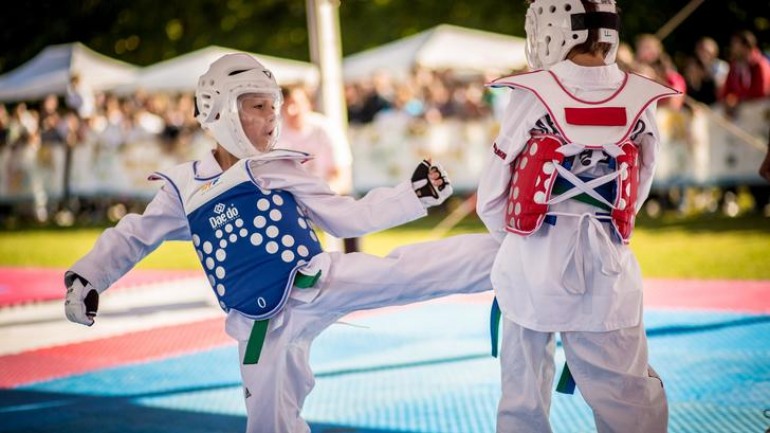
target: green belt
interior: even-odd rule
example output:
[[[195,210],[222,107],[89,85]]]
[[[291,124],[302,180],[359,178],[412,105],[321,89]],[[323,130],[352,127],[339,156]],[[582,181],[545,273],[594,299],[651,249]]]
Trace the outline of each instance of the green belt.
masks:
[[[499,329],[501,317],[501,311],[496,296],[493,300],[490,317],[491,352],[493,357],[498,357],[498,349]],[[565,360],[564,367],[556,388],[557,392],[565,394],[574,394],[576,384],[568,366]]]
[[[321,271],[319,271],[314,275],[308,275],[297,272],[295,275],[293,283],[294,287],[302,289],[313,287],[321,276]]]
[[[252,328],[245,352],[243,363],[245,365],[258,363],[267,332],[269,319],[263,320],[256,320]],[[303,289],[313,287],[321,276],[321,270],[314,275],[306,275],[299,272],[295,274],[293,285],[298,288]]]
[[[259,320],[255,321],[246,347],[243,362],[244,365],[253,364],[257,364],[259,360],[261,352],[267,332],[269,319]]]
[[[566,361],[556,388],[556,391],[563,394],[574,394],[576,384]]]

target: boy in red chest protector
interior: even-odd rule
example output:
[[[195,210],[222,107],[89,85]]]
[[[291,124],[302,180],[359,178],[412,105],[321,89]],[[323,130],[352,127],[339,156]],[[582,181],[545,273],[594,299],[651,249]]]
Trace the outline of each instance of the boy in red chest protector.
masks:
[[[492,235],[502,242],[492,270],[492,280],[503,321],[501,349],[502,393],[498,408],[497,427],[499,432],[550,432],[549,412],[554,372],[555,332],[560,332],[570,373],[594,413],[598,432],[666,432],[668,409],[662,382],[648,364],[647,346],[642,319],[642,279],[638,264],[628,246],[636,214],[650,191],[659,138],[654,116],[657,99],[677,95],[676,91],[643,77],[622,72],[614,62],[618,44],[619,17],[614,0],[532,0],[527,15],[528,60],[533,71],[496,80],[490,85],[511,88],[510,102],[479,184],[477,211]]]

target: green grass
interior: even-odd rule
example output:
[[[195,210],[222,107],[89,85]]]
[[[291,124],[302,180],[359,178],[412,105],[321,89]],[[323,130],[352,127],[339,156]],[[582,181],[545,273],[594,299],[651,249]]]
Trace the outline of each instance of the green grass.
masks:
[[[706,216],[690,218],[668,216],[657,220],[640,218],[631,245],[640,263],[645,277],[670,278],[738,279],[770,280],[770,219],[757,216],[744,216],[737,218]],[[102,229],[27,229],[0,232],[0,266],[26,266],[66,268],[91,248]],[[400,227],[373,234],[360,239],[360,250],[382,256],[396,246],[434,239],[431,229],[443,219],[444,214],[432,213],[429,217]],[[183,242],[170,242],[163,245],[137,266],[143,269],[196,269],[199,265],[190,245]],[[483,232],[484,228],[475,217],[467,217],[447,234]]]

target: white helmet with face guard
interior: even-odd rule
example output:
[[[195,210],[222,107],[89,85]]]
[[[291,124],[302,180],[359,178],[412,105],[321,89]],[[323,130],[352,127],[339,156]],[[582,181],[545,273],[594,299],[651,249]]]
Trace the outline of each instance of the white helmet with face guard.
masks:
[[[605,58],[605,64],[614,64],[619,42],[619,28],[620,20],[614,0],[585,0],[596,5],[596,11],[587,12],[582,0],[532,0],[526,15],[525,29],[527,36],[526,54],[529,65],[534,69],[548,69],[553,65],[565,59],[572,48],[585,42],[588,38],[590,29],[598,29],[598,42],[608,43],[611,47]]]
[[[240,53],[224,55],[211,64],[207,72],[200,77],[196,91],[196,118],[203,129],[210,131],[221,146],[234,156],[241,159],[256,156],[272,149],[278,139],[280,132],[280,109],[282,102],[281,91],[272,73],[251,55]],[[239,114],[241,109],[240,97],[245,95],[254,95],[270,101],[270,123],[264,134],[265,144],[252,143],[245,131]]]

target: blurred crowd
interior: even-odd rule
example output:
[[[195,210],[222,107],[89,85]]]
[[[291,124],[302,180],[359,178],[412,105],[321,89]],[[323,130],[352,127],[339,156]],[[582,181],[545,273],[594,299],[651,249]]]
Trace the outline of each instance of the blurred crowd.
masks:
[[[718,42],[709,36],[698,37],[691,53],[675,62],[665,49],[660,39],[652,34],[637,35],[633,46],[627,42],[620,45],[618,53],[618,63],[623,69],[652,78],[681,92],[681,96],[668,98],[659,102],[658,106],[676,110],[710,110],[718,103],[720,108],[719,114],[731,119],[737,116],[743,103],[770,98],[770,59],[761,50],[754,34],[746,30],[733,32],[727,45],[727,57],[722,57]],[[770,207],[770,186],[764,183],[754,184],[745,187],[754,208],[767,214]],[[726,213],[733,214],[737,211],[737,198],[740,191],[739,185],[726,185],[718,192],[716,200],[712,200],[714,208],[733,208]],[[668,189],[661,200],[670,206],[681,208],[689,206],[687,195],[692,195],[694,188],[682,187]],[[693,194],[712,196],[712,191],[701,189]],[[770,122],[764,132],[770,137]]]
[[[475,120],[492,115],[499,106],[499,101],[496,93],[485,88],[484,84],[495,77],[494,75],[458,74],[450,70],[437,71],[416,66],[405,80],[396,80],[386,71],[379,71],[369,80],[346,84],[345,94],[350,124],[366,124],[374,121],[383,116],[401,116],[412,119],[423,120],[429,123],[436,123],[448,118],[454,118],[462,120]]]
[[[70,190],[73,175],[85,175],[72,172],[72,149],[88,147],[94,160],[91,169],[95,174],[98,170],[111,171],[104,176],[120,177],[121,167],[116,167],[118,153],[129,143],[151,143],[159,148],[162,155],[170,160],[182,160],[191,156],[190,152],[194,150],[193,139],[201,133],[193,115],[193,95],[171,95],[139,93],[123,96],[106,93],[77,92],[73,87],[64,98],[51,94],[36,104],[20,102],[8,108],[0,103],[0,197],[4,198],[2,205],[8,207],[29,204],[29,209],[22,208],[39,221],[46,221],[51,213],[72,206],[75,198]],[[78,77],[73,77],[73,86],[77,85]]]
[[[29,147],[40,149],[47,147],[74,146],[92,140],[98,140],[101,146],[114,149],[124,143],[148,136],[159,137],[169,152],[184,152],[185,145],[198,126],[193,115],[193,96],[185,94],[180,95],[148,94],[139,92],[128,96],[119,96],[107,93],[98,93],[74,101],[70,97],[63,99],[51,94],[38,104],[30,106],[25,102],[16,103],[9,112],[4,105],[0,104],[0,146],[5,150],[16,151]],[[83,110],[84,103],[92,108]]]
[[[725,60],[721,55],[718,43],[713,38],[706,36],[700,37],[696,42],[692,52],[677,62],[667,53],[660,39],[652,34],[642,34],[637,36],[633,46],[627,42],[622,44],[618,51],[618,63],[622,68],[657,80],[681,92],[682,96],[668,99],[661,105],[680,110],[689,101],[691,106],[697,103],[712,105],[719,102],[725,106],[728,115],[733,115],[741,102],[770,97],[770,62],[767,56],[761,52],[755,35],[749,31],[736,31],[731,37],[728,46],[729,60]]]
[[[194,117],[194,103],[192,94],[171,95],[139,93],[124,95],[92,92],[74,75],[65,96],[50,95],[43,100],[0,105],[0,198],[8,198],[8,192],[23,189],[32,190],[35,198],[34,217],[44,222],[52,211],[69,206],[70,149],[85,145],[93,146],[95,158],[108,158],[128,143],[146,140],[154,140],[167,158],[180,161],[191,159],[203,148],[198,143],[201,133]],[[721,52],[719,43],[706,35],[698,40],[691,53],[675,60],[667,53],[661,40],[651,34],[640,35],[633,41],[623,42],[618,51],[618,63],[622,68],[653,78],[682,92],[682,96],[669,98],[660,104],[674,110],[688,110],[720,103],[728,117],[736,113],[742,102],[770,97],[770,61],[760,50],[757,40],[750,31],[738,31],[725,43],[726,55]],[[384,121],[430,125],[449,119],[464,121],[498,118],[506,102],[505,93],[485,87],[484,83],[496,78],[496,72],[484,75],[431,70],[417,66],[405,80],[396,80],[384,70],[365,80],[345,85],[349,124],[353,127]],[[58,185],[60,192],[55,204],[33,191],[55,191]],[[31,163],[41,168],[34,179],[30,179]],[[46,170],[54,165],[63,166],[63,170]],[[31,182],[41,185],[22,185]]]
[[[729,55],[723,58],[717,41],[707,35],[699,38],[691,52],[676,61],[667,53],[661,40],[653,34],[640,34],[631,42],[622,42],[616,57],[621,68],[652,78],[682,92],[682,96],[668,99],[660,105],[678,110],[686,107],[686,101],[708,105],[724,103],[732,114],[741,102],[770,96],[770,64],[766,55],[762,53],[753,32],[743,30],[734,33],[727,46]],[[385,71],[378,72],[370,80],[347,84],[346,99],[351,124],[365,124],[376,120],[377,116],[389,111],[395,111],[412,118],[435,122],[452,117],[469,120],[495,114],[500,108],[500,102],[495,93],[484,88],[483,84],[497,76],[459,76],[452,71],[433,71],[417,66],[406,80],[396,81]]]

